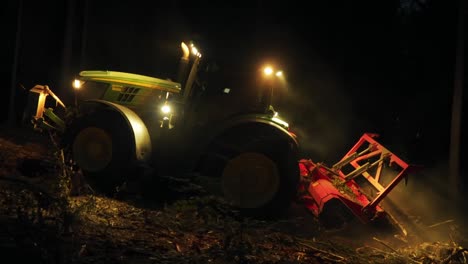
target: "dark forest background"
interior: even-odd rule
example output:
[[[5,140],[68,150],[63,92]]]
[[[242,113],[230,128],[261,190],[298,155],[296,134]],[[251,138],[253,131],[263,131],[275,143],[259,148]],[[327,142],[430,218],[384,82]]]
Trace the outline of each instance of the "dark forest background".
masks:
[[[221,1],[217,3],[201,2],[189,4],[183,1],[96,1],[78,0],[22,1],[2,2],[2,24],[5,28],[2,35],[2,87],[1,121],[6,122],[12,86],[15,93],[16,122],[19,123],[28,92],[35,84],[47,84],[66,102],[72,100],[71,81],[80,70],[104,69],[138,73],[163,78],[174,78],[180,52],[179,45],[181,41],[192,40],[199,45],[205,60],[216,61],[220,69],[219,78],[234,90],[242,90],[260,63],[265,60],[272,61],[284,68],[288,82],[287,91],[277,101],[277,109],[300,137],[304,156],[332,163],[338,160],[364,132],[379,133],[385,145],[411,162],[434,168],[447,165],[449,154],[450,132],[457,55],[465,63],[467,54],[457,54],[460,1],[427,0],[345,1],[309,1],[307,5],[290,2],[255,1],[243,5],[238,2]],[[462,175],[466,174],[467,140],[466,102],[463,112],[461,154]],[[467,71],[462,68],[464,77],[466,81]]]

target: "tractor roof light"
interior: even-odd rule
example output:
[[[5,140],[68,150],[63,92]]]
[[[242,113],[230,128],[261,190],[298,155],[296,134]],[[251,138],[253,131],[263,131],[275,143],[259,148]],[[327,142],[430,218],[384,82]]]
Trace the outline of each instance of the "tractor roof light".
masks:
[[[192,52],[194,55],[198,55],[198,53],[199,53],[197,48],[194,46],[192,46]]]
[[[268,76],[272,75],[273,71],[273,68],[269,66],[267,66],[263,69],[263,73],[267,76]]]
[[[194,56],[195,56],[199,58],[201,58],[201,54],[197,48],[195,47],[193,43],[190,44],[191,52]]]
[[[284,76],[284,74],[282,70],[277,70],[272,67],[273,66],[268,65],[263,68],[263,75],[266,77],[270,78],[275,76],[276,77],[280,79],[282,79]]]

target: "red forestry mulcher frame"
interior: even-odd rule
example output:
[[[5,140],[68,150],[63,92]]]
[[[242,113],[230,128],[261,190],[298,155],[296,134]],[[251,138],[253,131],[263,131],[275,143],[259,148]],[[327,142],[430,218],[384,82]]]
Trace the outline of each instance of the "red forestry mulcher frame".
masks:
[[[390,218],[396,224],[405,236],[407,234],[405,229],[387,212],[378,204],[392,191],[403,178],[407,178],[408,174],[415,171],[415,167],[408,164],[376,141],[377,134],[365,133],[340,161],[330,168],[321,163],[316,163],[309,159],[303,159],[299,161],[301,179],[300,192],[300,200],[305,206],[312,213],[327,227],[336,227],[340,226],[356,217],[364,224],[386,217]]]

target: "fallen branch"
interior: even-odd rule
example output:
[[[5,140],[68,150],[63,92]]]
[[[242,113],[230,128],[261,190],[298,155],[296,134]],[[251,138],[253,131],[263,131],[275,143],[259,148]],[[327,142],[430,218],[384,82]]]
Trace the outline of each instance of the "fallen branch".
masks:
[[[395,253],[398,253],[398,251],[393,248],[383,241],[375,237],[373,237],[373,241],[374,240],[378,242],[386,247]]]
[[[346,262],[346,258],[344,257],[331,252],[320,249],[313,246],[308,243],[300,241],[298,243],[314,251],[327,255],[331,256],[335,259],[331,259],[327,258],[327,260],[329,260],[341,262]]]
[[[399,257],[397,258],[408,260],[412,262],[412,263],[421,264],[425,262],[423,262],[417,261],[409,257],[403,255],[398,252],[390,252],[379,249],[374,247],[368,246],[363,246],[365,247],[360,247],[356,249],[356,253],[363,255],[364,254],[363,250],[365,249],[369,249],[380,254],[384,257],[392,256],[395,257]],[[377,253],[373,253],[376,255],[377,255]]]
[[[422,263],[417,261],[416,261],[411,258],[407,256],[403,255],[399,252],[383,241],[375,237],[373,237],[373,241],[374,240],[380,243],[392,251],[392,255],[393,254],[396,256],[409,260],[414,263]]]
[[[460,262],[463,263],[468,263],[466,262],[466,258],[464,254],[464,253],[468,252],[468,249],[460,247],[458,249],[454,249],[454,251],[446,258],[440,263],[444,264],[448,264],[452,260],[461,254],[462,254],[463,258],[464,258],[464,262]]]
[[[428,226],[427,227],[427,228],[431,228],[446,224],[450,223],[454,221],[455,220],[451,219],[449,220],[448,220],[441,222]]]

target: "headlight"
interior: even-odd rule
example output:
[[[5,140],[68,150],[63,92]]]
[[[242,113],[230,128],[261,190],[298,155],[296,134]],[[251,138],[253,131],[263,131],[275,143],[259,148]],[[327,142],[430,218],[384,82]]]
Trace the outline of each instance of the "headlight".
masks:
[[[164,104],[161,108],[161,111],[165,114],[167,114],[171,112],[171,108],[170,106],[165,104],[165,106]]]
[[[80,89],[83,83],[83,82],[77,79],[76,78],[73,82],[73,87],[76,89]]]

